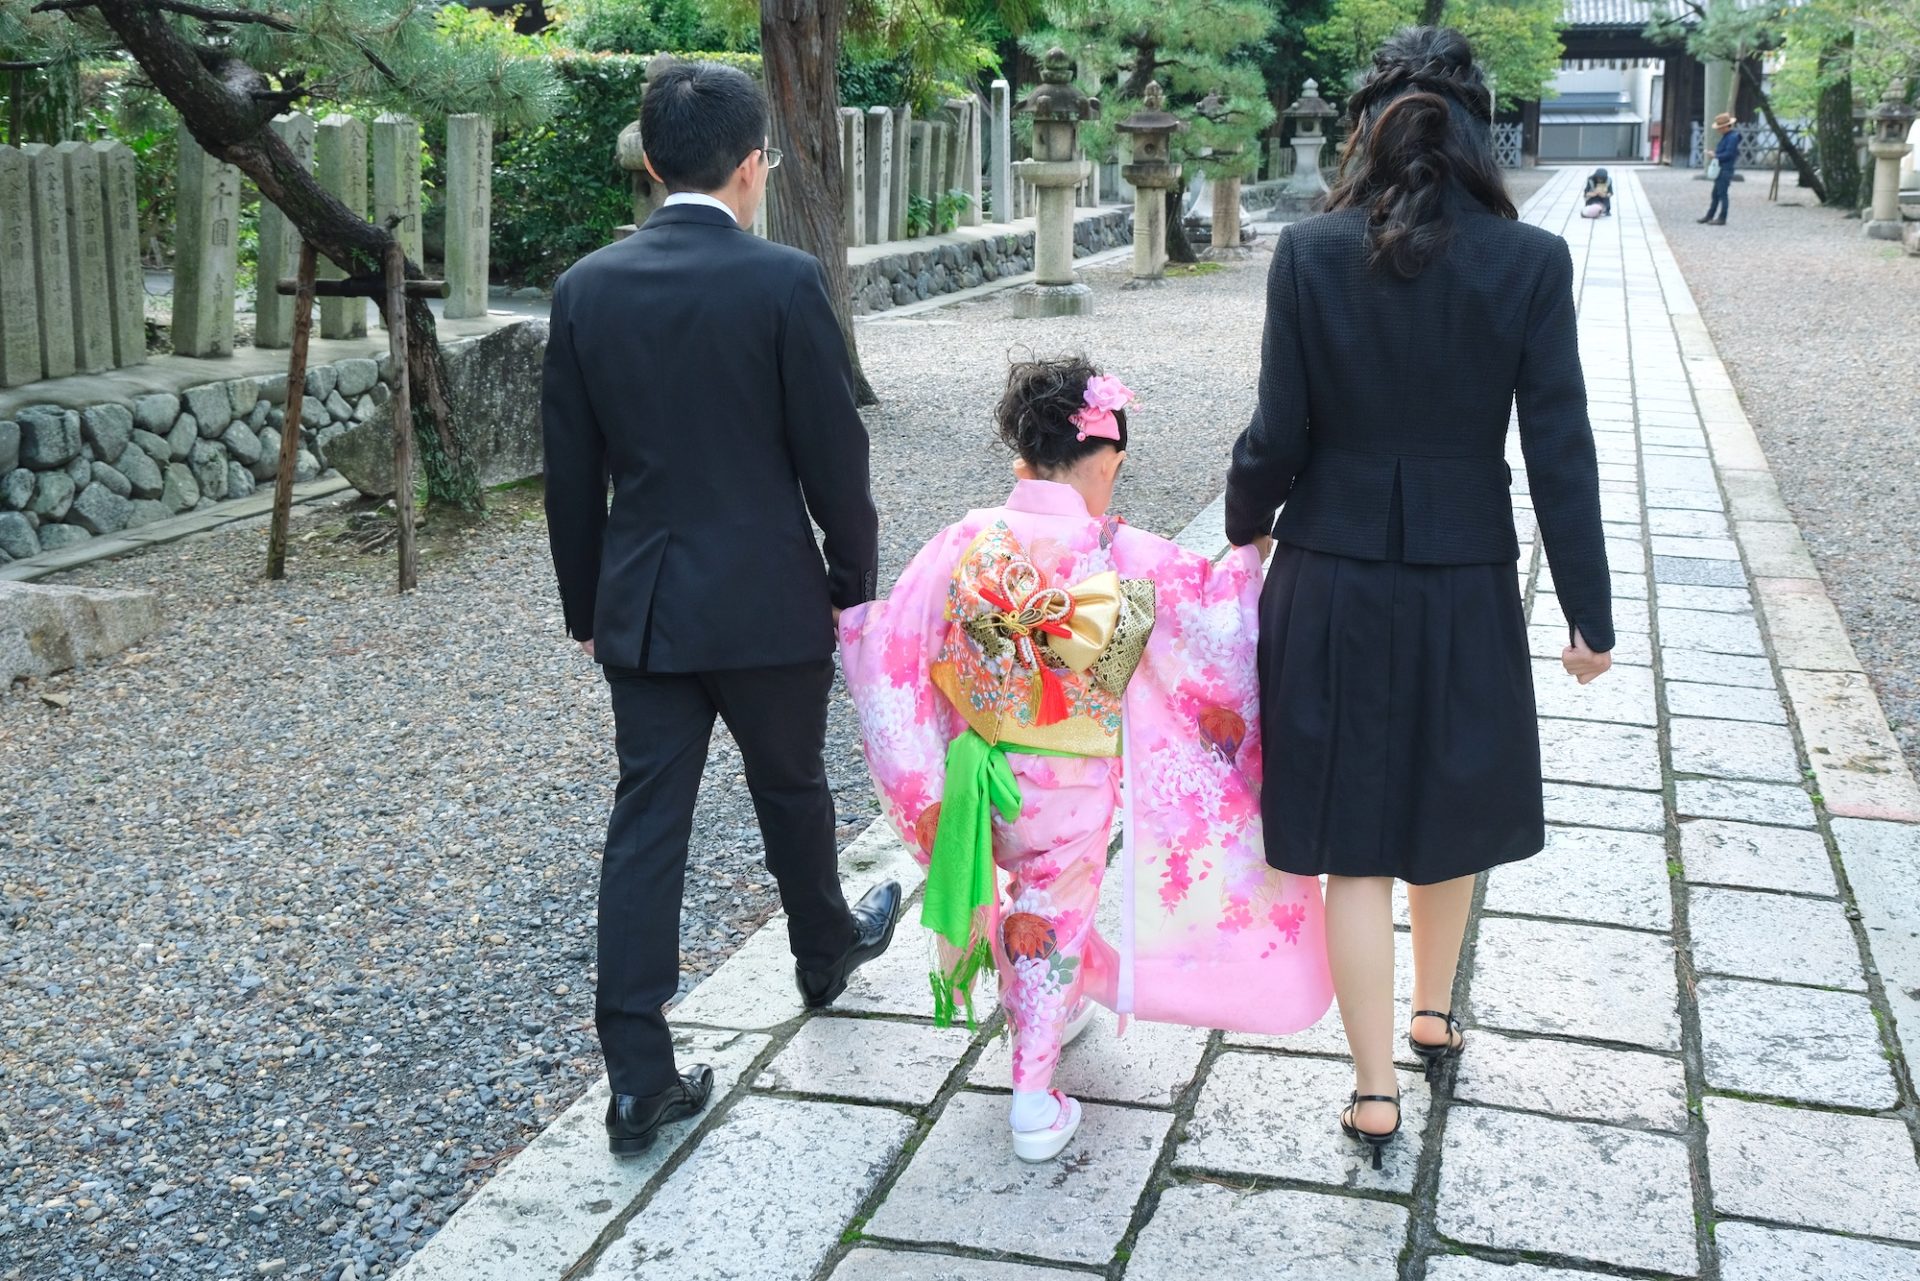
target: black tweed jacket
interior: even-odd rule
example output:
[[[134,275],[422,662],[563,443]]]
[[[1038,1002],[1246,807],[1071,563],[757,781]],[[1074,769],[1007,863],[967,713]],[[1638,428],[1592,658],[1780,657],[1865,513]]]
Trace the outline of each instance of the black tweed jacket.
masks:
[[[1347,210],[1305,219],[1284,230],[1273,253],[1257,410],[1235,447],[1226,498],[1227,536],[1240,545],[1270,530],[1280,542],[1350,558],[1429,564],[1490,563],[1517,558],[1504,441],[1515,402],[1532,497],[1563,611],[1596,652],[1614,646],[1610,583],[1600,511],[1596,460],[1579,357],[1570,252],[1564,240],[1534,226],[1503,218],[1462,197],[1456,199],[1457,232],[1447,251],[1410,282],[1367,267],[1365,211]]]

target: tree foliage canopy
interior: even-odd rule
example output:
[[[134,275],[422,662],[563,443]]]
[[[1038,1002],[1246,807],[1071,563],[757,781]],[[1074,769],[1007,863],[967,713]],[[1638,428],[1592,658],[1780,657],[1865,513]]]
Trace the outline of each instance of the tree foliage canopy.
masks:
[[[1548,95],[1563,54],[1560,36],[1563,14],[1562,0],[1447,0],[1442,22],[1460,30],[1469,40],[1482,67],[1492,78],[1501,108]],[[1426,7],[1422,0],[1334,0],[1326,20],[1308,32],[1312,48],[1344,69],[1346,89],[1370,63],[1374,51],[1397,30],[1421,22]]]
[[[1041,24],[1022,41],[1037,56],[1056,44],[1074,56],[1085,84],[1118,73],[1118,86],[1103,89],[1101,118],[1082,131],[1090,154],[1106,154],[1113,143],[1113,125],[1135,110],[1148,82],[1157,80],[1166,94],[1167,110],[1186,121],[1189,128],[1174,135],[1175,158],[1196,161],[1209,173],[1244,175],[1258,163],[1258,138],[1276,116],[1260,66],[1276,16],[1268,0],[1052,0],[1044,6]]]

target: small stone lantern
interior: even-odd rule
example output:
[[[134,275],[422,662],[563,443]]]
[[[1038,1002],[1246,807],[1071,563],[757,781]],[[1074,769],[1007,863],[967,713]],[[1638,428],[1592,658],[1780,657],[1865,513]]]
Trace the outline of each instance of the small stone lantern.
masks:
[[[1292,143],[1295,154],[1294,172],[1285,193],[1289,197],[1306,203],[1329,192],[1321,172],[1320,155],[1328,139],[1323,124],[1339,113],[1319,95],[1317,81],[1309,79],[1303,85],[1301,96],[1281,114],[1296,121]]]
[[[1086,314],[1092,311],[1092,290],[1075,281],[1073,272],[1074,192],[1090,172],[1090,161],[1078,158],[1078,124],[1099,114],[1099,100],[1088,96],[1073,83],[1073,69],[1064,49],[1050,48],[1043,62],[1042,83],[1015,108],[1033,115],[1033,158],[1016,162],[1013,167],[1036,190],[1035,281],[1014,294],[1014,316],[1023,317]]]
[[[1881,101],[1867,114],[1868,148],[1875,160],[1871,216],[1864,226],[1865,234],[1873,238],[1899,240],[1902,236],[1902,223],[1899,203],[1900,160],[1914,150],[1906,138],[1917,112],[1906,101],[1907,82],[1896,77]]]
[[[1131,138],[1130,162],[1121,169],[1123,179],[1135,189],[1132,276],[1124,289],[1155,287],[1164,283],[1167,193],[1178,184],[1182,167],[1170,161],[1171,134],[1187,128],[1187,123],[1164,110],[1164,94],[1157,81],[1147,84],[1140,109],[1114,127]]]

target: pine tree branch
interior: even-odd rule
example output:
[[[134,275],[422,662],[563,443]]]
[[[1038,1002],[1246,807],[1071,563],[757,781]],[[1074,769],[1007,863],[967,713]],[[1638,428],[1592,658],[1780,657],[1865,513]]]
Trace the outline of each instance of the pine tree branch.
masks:
[[[33,13],[77,11],[97,7],[98,0],[41,0],[29,11]]]
[[[199,5],[182,0],[146,0],[150,5],[161,10],[209,22],[230,25],[257,24],[285,33],[294,33],[299,30],[295,25],[272,14]]]

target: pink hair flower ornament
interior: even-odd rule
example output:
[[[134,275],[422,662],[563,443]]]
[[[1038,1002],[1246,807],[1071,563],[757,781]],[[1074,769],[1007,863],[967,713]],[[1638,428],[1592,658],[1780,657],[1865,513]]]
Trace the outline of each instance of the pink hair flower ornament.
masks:
[[[1114,411],[1129,408],[1134,402],[1134,394],[1119,378],[1105,375],[1094,375],[1089,380],[1083,394],[1084,406],[1073,414],[1070,420],[1078,430],[1076,440],[1083,442],[1092,437],[1119,442],[1120,430]]]

